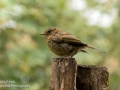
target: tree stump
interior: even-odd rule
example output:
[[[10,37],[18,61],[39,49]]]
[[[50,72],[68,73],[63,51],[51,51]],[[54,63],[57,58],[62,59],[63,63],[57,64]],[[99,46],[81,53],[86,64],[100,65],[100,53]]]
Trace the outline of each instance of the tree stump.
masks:
[[[98,66],[86,65],[78,65],[77,71],[77,75],[76,84],[77,90],[109,90],[108,87],[108,78],[109,74],[107,70],[108,69],[102,66]]]
[[[107,68],[100,66],[83,65],[77,65],[77,64],[74,58],[55,58],[53,59],[52,68],[52,73],[50,81],[50,86],[49,90],[109,90],[108,87],[108,78],[109,74],[107,70]]]
[[[77,64],[74,58],[55,58],[53,59],[52,68],[52,73],[50,83],[50,89],[48,90],[76,90],[76,82],[77,68]]]

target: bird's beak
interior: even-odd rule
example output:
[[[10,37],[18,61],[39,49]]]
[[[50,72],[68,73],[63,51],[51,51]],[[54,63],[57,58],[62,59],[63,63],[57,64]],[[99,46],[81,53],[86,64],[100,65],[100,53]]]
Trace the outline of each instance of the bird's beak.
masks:
[[[41,33],[40,35],[47,35],[45,33]]]

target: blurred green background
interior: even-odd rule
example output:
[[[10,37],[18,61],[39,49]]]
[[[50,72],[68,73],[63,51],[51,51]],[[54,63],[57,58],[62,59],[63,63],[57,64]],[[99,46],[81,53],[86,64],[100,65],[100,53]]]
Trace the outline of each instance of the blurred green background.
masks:
[[[0,82],[8,80],[16,81],[15,82],[16,85],[30,85],[30,88],[22,88],[22,90],[48,90],[49,86],[49,82],[51,71],[52,58],[58,57],[52,53],[49,49],[46,44],[45,37],[39,34],[43,32],[48,28],[53,26],[62,28],[62,29],[75,35],[82,41],[98,48],[102,49],[106,52],[105,54],[92,50],[88,50],[89,54],[79,53],[74,56],[79,64],[92,65],[101,65],[107,67],[110,74],[109,79],[109,86],[110,90],[120,90],[120,0],[0,0]],[[0,88],[0,90],[21,90],[21,88],[5,88],[1,87],[1,85],[5,83],[0,83]]]

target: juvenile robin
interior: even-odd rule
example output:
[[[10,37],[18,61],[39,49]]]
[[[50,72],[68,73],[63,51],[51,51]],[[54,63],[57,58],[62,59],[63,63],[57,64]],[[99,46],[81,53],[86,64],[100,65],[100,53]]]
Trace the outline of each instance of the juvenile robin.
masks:
[[[75,36],[69,33],[64,31],[60,28],[54,27],[50,28],[49,28],[43,33],[40,35],[45,35],[47,37],[46,41],[48,46],[52,52],[59,56],[66,57],[72,57],[76,54],[78,53],[76,52],[83,52],[88,53],[86,49],[87,48],[89,48],[100,51],[104,53],[105,53],[105,52],[101,50],[87,44],[82,42],[83,41],[81,41]]]

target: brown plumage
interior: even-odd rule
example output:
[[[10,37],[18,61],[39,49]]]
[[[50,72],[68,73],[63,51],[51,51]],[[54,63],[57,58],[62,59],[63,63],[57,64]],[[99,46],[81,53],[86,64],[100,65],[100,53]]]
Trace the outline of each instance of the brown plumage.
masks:
[[[47,44],[53,53],[54,53],[59,56],[68,57],[73,57],[76,53],[80,51],[83,52],[88,53],[86,50],[86,48],[89,48],[94,49],[100,51],[104,53],[105,52],[101,50],[86,44],[86,43],[81,42],[77,37],[69,33],[62,30],[62,29],[55,27],[51,27],[53,28],[49,28],[42,34],[40,35],[46,35],[47,37],[47,41],[46,39]]]

